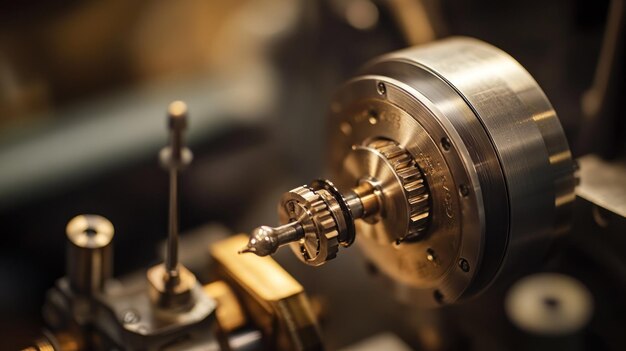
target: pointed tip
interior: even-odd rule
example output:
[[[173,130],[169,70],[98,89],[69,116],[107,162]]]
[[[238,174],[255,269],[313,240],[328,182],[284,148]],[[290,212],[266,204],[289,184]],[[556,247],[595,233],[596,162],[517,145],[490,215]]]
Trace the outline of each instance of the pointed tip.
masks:
[[[243,248],[238,251],[238,254],[249,253],[253,253],[255,251],[254,248],[249,247],[251,246],[247,246]]]

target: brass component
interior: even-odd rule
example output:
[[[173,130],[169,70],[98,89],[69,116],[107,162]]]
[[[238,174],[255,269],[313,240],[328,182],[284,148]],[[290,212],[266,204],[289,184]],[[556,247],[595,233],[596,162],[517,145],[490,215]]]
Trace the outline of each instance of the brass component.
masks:
[[[290,245],[293,251],[300,260],[310,265],[316,266],[336,257],[339,245],[339,225],[331,209],[332,205],[327,199],[333,196],[323,189],[315,190],[303,185],[284,194],[278,207],[279,218],[282,223],[298,223],[304,228],[302,238],[292,241]]]
[[[518,267],[528,264],[530,259],[543,257],[557,229],[568,222],[574,185],[573,164],[565,136],[554,110],[532,77],[512,58],[495,47],[471,38],[452,38],[390,54],[373,61],[336,93],[329,118],[328,156],[329,176],[339,189],[352,187],[362,179],[374,178],[383,184],[384,216],[373,225],[360,220],[356,225],[357,241],[370,261],[393,282],[394,290],[402,301],[424,305],[448,304],[478,294],[500,276],[506,276]],[[404,212],[406,199],[385,165],[374,154],[366,152],[363,140],[391,139],[412,155],[427,185],[430,200],[428,226],[417,241],[409,240],[397,245],[387,245],[388,240],[411,231],[406,220],[422,221],[422,216]]]
[[[55,333],[56,341],[60,348],[60,351],[78,351],[84,346],[79,336],[73,333],[67,332],[63,332],[59,333]]]
[[[203,287],[204,292],[217,302],[216,316],[218,325],[221,331],[228,333],[233,331],[245,325],[247,321],[243,310],[233,290],[223,281],[215,281]]]
[[[182,265],[178,264],[178,277],[174,282],[164,264],[159,264],[149,269],[147,273],[147,278],[150,284],[149,292],[152,302],[159,307],[170,309],[189,307],[193,302],[191,290],[196,284],[196,279],[194,275]]]
[[[430,215],[429,201],[430,195],[422,172],[416,164],[414,157],[406,150],[399,145],[394,141],[386,139],[376,139],[373,141],[369,142],[367,146],[383,156],[386,163],[392,168],[396,178],[403,188],[403,196],[406,201],[405,205],[409,215],[409,227],[406,235],[395,238],[397,243],[407,240],[414,240],[419,238],[423,232],[427,229]]]
[[[56,351],[52,344],[51,344],[49,340],[45,339],[41,339],[36,341],[35,341],[33,346],[28,347],[22,350],[23,351]]]
[[[24,351],[78,351],[82,349],[84,345],[82,345],[76,335],[68,332],[60,332],[52,333],[48,331],[44,331],[43,336],[37,339],[29,346],[21,350]]]
[[[110,221],[103,217],[95,215],[79,215],[70,220],[67,225],[66,230],[68,241],[68,247],[67,274],[71,287],[76,293],[88,295],[102,290],[104,286],[105,281],[112,276],[112,241],[114,234],[114,228]]]
[[[249,318],[268,338],[274,345],[270,345],[270,349],[281,350],[317,350],[322,348],[318,326],[307,297],[302,286],[292,277],[275,261],[269,257],[261,257],[254,255],[237,255],[238,250],[248,242],[248,235],[240,234],[214,244],[210,249],[211,256],[216,260],[218,273],[236,291]]]
[[[303,202],[313,208],[320,198],[331,213],[311,211],[302,211],[301,216],[290,216],[280,221],[293,227],[315,219],[319,222],[332,217],[323,228],[303,229],[310,241],[293,235],[292,245],[299,257],[310,265],[318,266],[335,256],[335,240],[324,242],[325,230],[336,235],[339,246],[349,247],[358,232],[358,242],[368,258],[391,282],[401,300],[422,305],[448,304],[480,293],[500,276],[505,276],[530,259],[543,257],[556,233],[569,223],[575,183],[574,166],[563,130],[552,106],[530,75],[507,54],[492,46],[471,38],[451,38],[442,41],[389,54],[373,61],[335,94],[329,118],[328,163],[331,182],[323,180],[327,186],[304,186],[285,193],[287,197],[305,187],[313,192]],[[246,252],[261,252],[263,241],[252,238]],[[263,239],[274,243],[277,230],[270,227]],[[308,260],[304,253],[331,252]]]
[[[379,213],[381,206],[380,192],[368,181],[363,180],[359,182],[358,186],[351,190],[359,197],[363,208],[363,218],[367,219],[374,215]]]
[[[259,256],[265,256],[273,253],[280,247],[289,243],[296,256],[308,265],[318,266],[336,257],[339,247],[349,247],[355,240],[355,219],[362,219],[369,224],[384,228],[375,237],[382,245],[394,243],[398,245],[404,242],[413,242],[424,239],[430,220],[430,194],[422,172],[412,154],[395,141],[387,138],[368,138],[360,145],[352,145],[352,153],[346,162],[353,170],[358,166],[361,177],[354,180],[353,187],[348,192],[342,193],[329,180],[316,180],[311,183],[291,190],[283,194],[278,209],[281,226],[276,228],[262,226],[254,229],[248,243],[239,253],[252,252]]]

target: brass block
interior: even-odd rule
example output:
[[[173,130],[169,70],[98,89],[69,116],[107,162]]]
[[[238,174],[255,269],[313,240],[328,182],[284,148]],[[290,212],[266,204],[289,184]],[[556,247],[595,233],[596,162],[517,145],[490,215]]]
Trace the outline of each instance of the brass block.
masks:
[[[205,293],[217,302],[216,316],[219,327],[223,332],[228,333],[233,331],[245,325],[246,323],[246,318],[243,310],[233,290],[223,281],[216,281],[204,286],[203,289]]]
[[[271,341],[270,349],[277,350],[322,350],[322,344],[316,317],[312,311],[309,300],[300,284],[274,260],[270,256],[262,257],[254,255],[239,255],[237,251],[248,243],[248,235],[240,234],[221,241],[211,246],[210,251],[217,264],[218,273],[240,298],[241,304],[251,322],[263,332],[267,339]]]

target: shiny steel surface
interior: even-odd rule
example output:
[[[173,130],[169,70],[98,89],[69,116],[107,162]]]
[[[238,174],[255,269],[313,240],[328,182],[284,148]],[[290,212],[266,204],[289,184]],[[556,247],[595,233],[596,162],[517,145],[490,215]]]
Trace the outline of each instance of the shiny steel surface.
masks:
[[[588,155],[578,159],[580,167],[580,183],[576,190],[577,195],[596,205],[616,214],[626,219],[626,165],[622,162],[608,162],[594,155]]]
[[[303,234],[299,240],[292,241],[290,246],[298,258],[309,265],[317,266],[322,264],[336,256],[339,246],[339,234],[338,223],[333,215],[331,205],[327,200],[333,196],[324,189],[314,191],[303,185],[284,194],[278,207],[279,219],[282,224],[297,222],[302,228]]]
[[[165,263],[165,267],[168,274],[172,280],[178,279],[179,272],[178,263],[178,242],[179,238],[178,229],[179,222],[178,218],[179,214],[178,197],[178,173],[180,169],[190,163],[190,158],[184,157],[191,152],[184,145],[183,133],[187,126],[187,105],[181,101],[173,101],[168,108],[168,117],[167,122],[170,135],[169,146],[164,149],[160,154],[162,164],[168,169],[170,182],[169,189],[168,233],[167,253]]]
[[[352,192],[361,193],[361,202],[367,202],[368,193],[359,189],[365,185],[369,185],[375,189],[372,193],[380,209],[376,209],[371,216],[365,216],[364,221],[373,224],[380,222],[386,229],[372,232],[375,235],[387,235],[373,238],[383,244],[398,243],[409,240],[419,240],[429,224],[429,201],[430,195],[422,174],[411,154],[391,140],[383,139],[375,139],[368,141],[362,145],[353,145],[353,151],[346,157],[345,164],[346,168],[358,168],[353,173],[361,176]]]
[[[350,123],[353,131],[349,134],[331,132],[334,152],[331,156],[333,178],[341,190],[353,187],[364,176],[370,176],[382,182],[383,196],[388,204],[383,215],[391,219],[370,224],[364,221],[357,222],[357,242],[371,261],[396,282],[413,289],[409,290],[403,289],[404,298],[419,303],[427,301],[434,303],[435,290],[452,300],[461,295],[461,289],[454,285],[469,280],[470,275],[455,267],[459,254],[475,263],[478,259],[478,247],[467,245],[461,251],[461,223],[466,223],[468,229],[479,221],[477,206],[468,206],[462,209],[453,180],[468,182],[456,153],[442,152],[431,135],[445,135],[437,125],[432,125],[429,132],[407,112],[397,108],[391,102],[401,99],[409,103],[413,99],[395,86],[386,82],[387,102],[378,97],[377,82],[366,78],[352,81],[342,92],[360,93],[363,97],[335,117],[337,123]],[[408,231],[408,217],[406,211],[398,211],[405,200],[394,174],[389,169],[369,160],[369,153],[364,153],[360,159],[357,146],[372,138],[385,138],[397,141],[402,147],[411,153],[424,174],[432,198],[431,221],[425,238],[417,242],[394,245],[378,238],[394,237]],[[414,109],[410,110],[412,114],[425,116],[431,113],[423,107],[414,103]],[[379,117],[377,123],[372,124],[368,116],[374,109]],[[479,231],[468,231],[467,236],[480,235]],[[469,195],[466,202],[476,201],[476,197]],[[448,166],[449,162],[458,166],[454,169]],[[481,240],[477,238],[472,243],[477,243]],[[398,201],[395,206],[390,201]]]
[[[370,63],[359,76],[346,84],[338,93],[331,107],[330,128],[330,169],[337,184],[342,190],[354,186],[364,167],[349,154],[353,146],[375,137],[385,137],[395,141],[412,153],[424,174],[433,198],[432,221],[426,241],[393,248],[367,238],[385,236],[380,226],[360,222],[357,231],[364,240],[358,240],[370,259],[384,272],[400,284],[399,289],[404,298],[424,304],[453,302],[459,298],[469,296],[488,286],[499,272],[507,272],[521,262],[522,254],[527,262],[540,259],[553,235],[566,227],[575,183],[571,155],[560,124],[552,107],[537,84],[517,62],[499,49],[474,39],[454,38],[390,54]],[[470,265],[467,273],[455,263],[462,259]],[[383,188],[388,194],[394,192]]]
[[[259,256],[266,256],[275,253],[279,247],[280,247],[294,241],[300,240],[305,234],[302,226],[298,220],[278,227],[261,226],[256,228],[251,232],[250,239],[246,245],[237,252],[240,253],[253,253]]]

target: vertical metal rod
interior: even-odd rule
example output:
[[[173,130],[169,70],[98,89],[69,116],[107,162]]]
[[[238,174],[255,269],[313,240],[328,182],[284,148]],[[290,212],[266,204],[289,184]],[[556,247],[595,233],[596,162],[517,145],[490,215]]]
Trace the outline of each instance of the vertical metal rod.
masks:
[[[169,171],[170,177],[169,206],[169,224],[168,239],[166,261],[166,269],[170,277],[175,279],[179,276],[178,267],[178,171],[174,168]]]
[[[163,150],[161,154],[162,162],[169,171],[170,184],[169,185],[168,238],[165,262],[165,269],[169,285],[176,285],[179,281],[178,252],[179,220],[178,178],[180,170],[191,161],[191,153],[183,146],[183,132],[186,128],[187,124],[187,108],[184,102],[180,101],[176,101],[169,105],[168,114],[168,127],[170,131],[170,135],[169,146]]]

